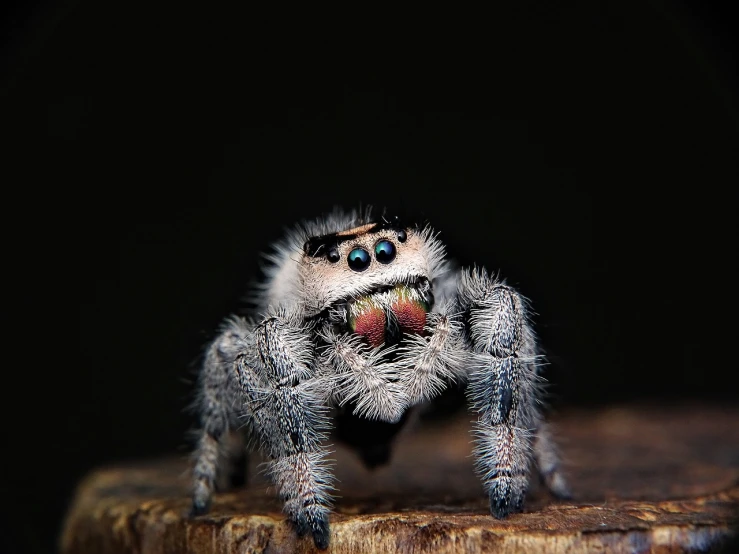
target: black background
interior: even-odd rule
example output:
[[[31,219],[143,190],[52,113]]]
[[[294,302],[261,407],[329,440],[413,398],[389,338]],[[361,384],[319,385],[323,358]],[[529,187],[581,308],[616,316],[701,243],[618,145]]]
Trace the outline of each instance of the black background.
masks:
[[[498,6],[489,13],[469,11],[399,13],[396,8],[367,5],[365,9],[299,12],[285,6],[272,14],[246,6],[219,9],[199,2],[111,3],[70,0],[59,3],[9,3],[3,9],[4,230],[9,260],[7,302],[21,308],[9,321],[16,331],[3,389],[6,428],[2,552],[50,552],[73,486],[86,471],[102,463],[186,451],[185,433],[193,419],[183,410],[190,396],[194,361],[222,317],[235,308],[258,269],[258,255],[293,222],[342,206],[375,205],[434,224],[457,261],[495,268],[534,302],[537,328],[552,362],[549,372],[557,408],[644,400],[737,402],[739,381],[735,358],[735,186],[739,182],[736,44],[729,14],[708,3],[631,2]]]

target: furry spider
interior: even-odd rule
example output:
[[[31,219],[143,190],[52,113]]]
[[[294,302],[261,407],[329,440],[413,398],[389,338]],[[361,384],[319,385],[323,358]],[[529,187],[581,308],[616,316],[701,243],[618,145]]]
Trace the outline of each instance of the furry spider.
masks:
[[[477,416],[474,428],[476,468],[489,496],[491,512],[497,519],[522,510],[532,458],[543,482],[556,497],[569,497],[552,441],[540,413],[541,390],[538,369],[542,360],[527,314],[527,301],[517,292],[482,269],[455,270],[445,260],[445,248],[430,228],[404,226],[396,219],[373,220],[370,212],[339,213],[299,226],[274,248],[264,283],[256,289],[257,320],[230,317],[206,353],[199,381],[198,407],[201,423],[194,463],[193,515],[207,513],[218,477],[229,464],[228,435],[244,427],[268,458],[268,471],[284,503],[284,509],[300,535],[310,532],[318,549],[329,546],[332,479],[324,443],[333,424],[346,417],[398,427],[408,409],[433,398],[454,383],[464,383],[470,408]],[[386,461],[392,432],[359,452],[369,467]]]

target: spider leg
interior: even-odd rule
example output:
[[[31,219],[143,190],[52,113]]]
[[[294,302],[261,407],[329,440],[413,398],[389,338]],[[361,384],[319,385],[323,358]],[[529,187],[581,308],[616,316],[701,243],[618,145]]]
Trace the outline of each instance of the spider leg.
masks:
[[[323,396],[323,388],[315,377],[313,366],[313,346],[310,340],[310,329],[299,316],[281,311],[272,312],[257,326],[254,333],[254,346],[238,358],[235,367],[247,411],[261,440],[263,450],[269,455],[268,470],[283,500],[285,512],[296,525],[299,534],[311,533],[317,548],[327,549],[329,541],[329,513],[333,478],[326,464],[327,450],[322,446],[328,427]]]
[[[560,499],[570,499],[572,496],[568,485],[561,471],[559,458],[555,444],[547,425],[542,422],[537,430],[533,445],[534,458],[539,471],[540,480],[554,496]]]
[[[245,448],[238,452],[241,440],[233,435],[238,435],[240,406],[240,395],[238,383],[231,369],[235,360],[244,347],[248,331],[247,323],[241,319],[232,319],[226,323],[221,333],[207,350],[199,382],[199,395],[197,401],[200,417],[201,428],[195,452],[195,461],[193,471],[193,496],[192,515],[200,515],[206,513],[209,509],[216,483],[222,484],[231,475],[225,475],[223,470],[236,469],[233,458],[238,459],[239,454],[245,454]],[[243,471],[245,463],[240,467]]]
[[[467,270],[461,274],[459,282],[459,301],[464,311],[471,351],[468,398],[478,418],[475,424],[477,468],[489,495],[491,512],[497,519],[522,510],[528,486],[528,476],[532,453],[532,441],[541,422],[539,407],[540,381],[537,371],[538,354],[535,335],[528,321],[525,299],[514,289],[498,281],[484,271]],[[554,450],[545,446],[549,436],[543,431],[539,452],[548,454],[540,458],[542,471],[550,471],[549,482],[561,488],[555,462],[551,462]]]

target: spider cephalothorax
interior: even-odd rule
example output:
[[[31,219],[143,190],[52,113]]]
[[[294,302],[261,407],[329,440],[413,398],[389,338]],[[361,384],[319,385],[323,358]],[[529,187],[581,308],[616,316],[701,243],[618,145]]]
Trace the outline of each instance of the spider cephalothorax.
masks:
[[[208,510],[218,469],[224,465],[219,447],[225,433],[245,426],[271,461],[268,467],[289,515],[300,533],[310,532],[319,548],[328,546],[331,474],[325,462],[325,439],[338,415],[348,412],[354,418],[397,424],[411,407],[434,397],[454,383],[466,383],[470,407],[478,415],[475,428],[477,468],[490,497],[491,512],[498,518],[522,509],[532,454],[544,481],[556,495],[568,495],[550,439],[539,412],[540,395],[538,370],[541,360],[527,316],[526,302],[515,290],[481,270],[451,270],[445,262],[444,248],[429,227],[404,226],[396,219],[373,220],[369,213],[335,214],[299,227],[274,248],[264,284],[256,289],[257,319],[230,318],[207,352],[200,380],[199,405],[202,427],[195,464],[193,510],[197,514]],[[363,452],[369,466],[388,457],[383,443]]]

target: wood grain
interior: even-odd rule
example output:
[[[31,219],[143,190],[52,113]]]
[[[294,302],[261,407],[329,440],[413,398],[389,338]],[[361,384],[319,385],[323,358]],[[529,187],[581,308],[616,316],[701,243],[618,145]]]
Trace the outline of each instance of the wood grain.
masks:
[[[331,553],[422,553],[615,552],[679,552],[732,551],[739,521],[739,408],[686,405],[653,407],[616,407],[594,411],[569,411],[552,420],[575,498],[568,502],[556,502],[537,486],[532,490],[525,511],[500,522],[491,517],[470,457],[469,418],[466,414],[442,425],[416,421],[399,434],[391,464],[372,471],[365,470],[352,451],[335,445],[336,473],[340,481],[336,509],[332,517]],[[216,495],[211,514],[189,520],[188,469],[187,459],[169,459],[95,470],[79,486],[60,537],[63,554],[95,553],[182,553],[201,554],[297,552],[315,552],[311,539],[297,537],[282,515],[280,503],[252,460],[248,487]]]

